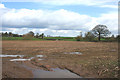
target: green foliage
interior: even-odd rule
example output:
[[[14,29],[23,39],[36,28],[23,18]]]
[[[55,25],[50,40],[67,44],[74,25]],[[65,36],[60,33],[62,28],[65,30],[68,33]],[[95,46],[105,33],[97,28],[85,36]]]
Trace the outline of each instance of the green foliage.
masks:
[[[26,40],[30,40],[34,37],[30,34],[27,34],[23,36],[23,39]]]
[[[34,36],[34,32],[30,31],[28,34],[27,32],[28,36]]]
[[[93,34],[97,37],[98,37],[99,42],[102,36],[103,37],[110,35],[108,34],[110,34],[112,33],[108,30],[106,25],[96,25],[92,30]]]
[[[81,41],[82,39],[82,37],[81,36],[77,36],[75,39],[78,41]]]
[[[39,33],[37,33],[35,37],[38,38],[39,38]]]
[[[93,33],[91,32],[87,32],[85,35],[85,40],[90,41],[94,41],[95,37]]]
[[[120,35],[116,35],[118,36],[116,38],[119,43],[120,41]]]
[[[2,40],[23,40],[23,37],[2,37]]]
[[[75,37],[44,37],[44,40],[57,40],[70,41],[76,41]]]
[[[75,37],[44,37],[44,39],[33,37],[29,39],[30,38],[18,37],[2,37],[2,40],[57,40],[70,41],[76,41]]]

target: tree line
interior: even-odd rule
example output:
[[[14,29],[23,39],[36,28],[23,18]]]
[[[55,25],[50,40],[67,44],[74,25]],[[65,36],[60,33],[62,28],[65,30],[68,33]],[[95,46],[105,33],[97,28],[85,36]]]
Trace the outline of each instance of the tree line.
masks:
[[[35,36],[35,33],[31,31],[26,34],[21,35],[19,34],[15,34],[11,32],[7,32],[3,33],[4,32],[1,33],[2,37],[17,37],[30,38],[36,37],[37,38],[42,38],[42,40],[45,36],[44,33],[40,34],[38,32]]]
[[[102,41],[100,40],[105,39],[104,42],[105,40],[108,41],[113,41],[120,40],[120,35],[117,35],[116,38],[113,34],[111,37],[108,37],[111,33],[107,27],[106,25],[96,25],[94,28],[86,33],[85,34],[84,38],[82,35],[82,31],[81,34],[78,36],[74,38],[78,41]],[[44,33],[38,34],[40,33],[36,33],[35,35],[35,33],[31,31],[26,34],[21,35],[12,33],[13,32],[6,33],[8,32],[3,33],[2,31],[1,35],[2,33],[2,37],[23,37],[25,39],[29,39],[34,38],[32,37],[44,39],[45,36]]]
[[[85,37],[82,37],[82,35],[77,36],[76,39],[78,41],[84,40],[91,41],[101,41],[101,39],[106,39],[103,41],[115,41],[120,39],[120,35],[117,35],[116,38],[113,34],[111,37],[108,37],[111,33],[107,27],[106,25],[96,25],[94,28],[86,33],[85,32]]]

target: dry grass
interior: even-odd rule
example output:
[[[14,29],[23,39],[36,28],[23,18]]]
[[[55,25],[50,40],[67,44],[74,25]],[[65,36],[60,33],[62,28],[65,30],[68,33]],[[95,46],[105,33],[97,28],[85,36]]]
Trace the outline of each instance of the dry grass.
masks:
[[[117,77],[118,65],[117,61],[118,53],[118,44],[115,42],[86,42],[68,41],[3,41],[3,54],[22,54],[31,55],[42,54],[48,56],[42,61],[37,61],[37,60],[30,62],[32,63],[36,62],[39,65],[48,65],[51,67],[55,67],[66,68],[82,76],[83,77],[110,77]],[[83,53],[82,55],[68,54],[64,54],[64,52],[79,52]]]

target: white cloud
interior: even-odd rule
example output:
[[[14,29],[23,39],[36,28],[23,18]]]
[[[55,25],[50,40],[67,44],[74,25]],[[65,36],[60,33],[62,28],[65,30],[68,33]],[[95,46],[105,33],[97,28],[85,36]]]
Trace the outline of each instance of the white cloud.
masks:
[[[79,31],[83,31],[84,32],[90,30],[95,26],[98,24],[102,24],[107,25],[111,32],[112,31],[113,33],[117,33],[118,27],[118,15],[117,11],[115,12],[111,12],[103,14],[102,13],[100,17],[93,17],[86,15],[82,15],[78,13],[62,9],[53,11],[49,10],[41,10],[19,9],[11,9],[3,8],[5,9],[0,9],[0,12],[4,12],[4,14],[2,16],[2,24],[3,28],[7,31],[11,31],[15,33],[19,33],[22,34],[26,33],[31,30],[35,32],[44,32],[45,34],[56,35],[56,36],[59,35],[70,36],[70,35],[74,36],[79,34]]]
[[[88,5],[100,5],[108,3],[112,3],[110,2],[115,3],[117,3],[119,1],[117,0],[35,0],[40,2],[46,4],[61,5],[77,5],[81,4]]]
[[[117,3],[118,5],[119,0],[1,0],[4,2],[39,2],[43,4],[53,5],[57,6],[68,5],[83,5],[92,6],[105,7],[113,8],[117,8]]]
[[[110,30],[113,31],[117,31],[118,29],[118,13],[116,12],[111,12],[107,14],[102,14],[101,17],[100,17],[96,20],[100,23],[107,25]]]
[[[118,2],[118,0],[34,0],[36,3],[36,1],[41,3],[46,4],[58,6],[69,5],[83,5],[90,6],[103,7],[112,8],[116,8],[117,10],[118,6],[117,8],[118,4],[117,6]]]
[[[5,8],[4,4],[0,4],[0,8]]]
[[[4,28],[4,31],[1,32],[10,32],[18,34],[25,34],[29,32],[29,31],[33,31],[36,35],[36,33],[41,33],[39,34],[44,33],[47,37],[47,35],[56,36],[63,36],[70,37],[68,36],[72,37],[76,36],[80,34],[80,31],[78,30],[57,30],[47,29],[43,29],[29,28]]]
[[[118,8],[118,5],[103,5],[100,7],[104,7],[113,8]]]
[[[2,16],[3,24],[4,27],[14,27],[18,28],[22,27],[26,27],[31,28],[29,27],[45,28],[56,29],[60,30],[65,29],[86,29],[88,28],[85,24],[89,22],[90,23],[92,19],[93,18],[87,15],[81,15],[78,13],[73,12],[69,11],[63,9],[55,11],[51,11],[37,10],[22,9],[18,10],[12,9],[13,10],[9,11]]]

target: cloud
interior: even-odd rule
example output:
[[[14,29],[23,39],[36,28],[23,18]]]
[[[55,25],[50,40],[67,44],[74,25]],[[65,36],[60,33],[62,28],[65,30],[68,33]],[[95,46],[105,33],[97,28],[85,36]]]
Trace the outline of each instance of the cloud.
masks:
[[[111,8],[116,8],[117,10],[118,6],[119,5],[103,5],[99,7],[104,7],[102,8],[106,7]]]
[[[5,8],[4,4],[0,4],[0,8]]]
[[[118,2],[118,0],[35,0],[45,4],[59,5],[101,5],[113,3],[117,4]]]
[[[119,0],[2,0],[2,2],[39,2],[43,4],[52,5],[58,6],[69,5],[82,5],[91,6],[102,7],[106,7],[109,8],[107,7],[112,8],[117,8],[117,3],[118,5]]]
[[[72,29],[70,30],[77,29],[85,29],[89,28],[84,24],[89,23],[92,21],[92,17],[91,17],[87,15],[82,15],[78,13],[73,12],[62,9],[54,11],[50,11],[46,10],[48,11],[40,10],[36,10],[22,9],[18,10],[14,9],[12,9],[6,13],[2,16],[2,19],[3,27],[9,27],[18,28],[22,28],[26,27],[29,28],[47,28],[59,30],[67,30]]]
[[[68,5],[80,5],[93,6],[100,7],[113,8],[117,8],[115,9],[119,8],[116,6],[118,6],[118,2],[120,1],[117,0],[35,0],[36,3],[36,1],[44,4],[59,6]]]
[[[74,36],[74,35],[79,33],[79,31],[83,31],[85,32],[92,29],[94,27],[98,24],[103,24],[107,26],[113,33],[117,34],[118,28],[118,12],[112,12],[101,14],[101,16],[97,17],[92,17],[87,15],[79,14],[79,13],[66,10],[62,9],[58,10],[51,11],[53,10],[37,10],[31,9],[33,10],[27,9],[13,9],[4,8],[0,9],[0,12],[2,12],[2,24],[4,31],[11,31],[15,33],[26,33],[30,30],[31,30],[35,32],[43,32],[47,34],[62,35],[66,35],[66,36],[70,35]]]
[[[97,21],[100,23],[107,25],[110,30],[113,31],[117,31],[118,29],[118,13],[116,12],[111,12],[107,14],[102,14],[101,17],[97,18]]]
[[[71,36],[72,37],[76,36],[80,34],[80,30],[57,30],[47,29],[43,29],[29,28],[4,28],[2,32],[10,32],[18,34],[25,34],[29,32],[29,31],[33,31],[35,34],[38,33],[40,34],[43,33],[47,36],[47,35],[56,36],[63,36],[67,37]]]

